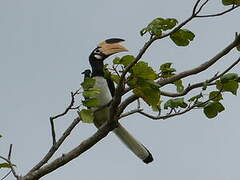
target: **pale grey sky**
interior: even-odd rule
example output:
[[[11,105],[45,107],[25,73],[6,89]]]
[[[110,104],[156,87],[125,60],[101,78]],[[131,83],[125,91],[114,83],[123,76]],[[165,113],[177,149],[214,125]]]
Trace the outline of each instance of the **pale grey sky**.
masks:
[[[113,37],[118,37],[126,39],[125,45],[130,49],[129,53],[136,55],[146,39],[139,36],[139,31],[153,19],[157,17],[173,17],[181,21],[187,18],[191,13],[194,1],[190,0],[179,1],[171,0],[165,1],[149,0],[117,1],[103,0],[99,1],[55,0],[21,0],[0,0],[0,7],[0,109],[1,119],[0,132],[4,137],[0,139],[0,155],[7,154],[9,143],[13,144],[13,159],[19,173],[24,174],[47,152],[51,143],[49,116],[62,112],[70,100],[70,91],[77,89],[82,79],[81,72],[88,67],[88,55],[99,41]],[[239,141],[240,137],[238,113],[239,109],[239,98],[226,93],[224,103],[226,110],[212,120],[208,120],[201,111],[196,111],[164,121],[155,121],[136,115],[130,117],[122,121],[135,136],[150,149],[155,159],[153,163],[146,165],[139,160],[111,134],[77,159],[43,178],[45,180],[68,179],[83,179],[87,180],[102,179],[112,179],[116,180],[129,179],[143,180],[148,179],[156,179],[173,180],[177,179],[192,180],[226,180],[239,179],[240,151]],[[198,65],[210,58],[232,41],[235,31],[239,31],[239,9],[222,17],[207,19],[196,19],[186,26],[196,34],[196,38],[187,49],[176,47],[170,40],[165,40],[155,43],[143,58],[156,68],[163,62],[172,61],[178,70],[188,69]],[[68,151],[90,135],[96,130],[92,125],[80,124],[58,152],[57,156]],[[239,56],[236,51],[232,51],[215,66],[206,72],[192,78],[190,82],[195,82],[201,78],[212,76],[216,71],[220,71]],[[66,128],[76,114],[57,120],[58,136]],[[220,1],[211,1],[205,11],[211,12],[221,10],[223,6],[217,6]],[[239,73],[239,66],[233,70]]]

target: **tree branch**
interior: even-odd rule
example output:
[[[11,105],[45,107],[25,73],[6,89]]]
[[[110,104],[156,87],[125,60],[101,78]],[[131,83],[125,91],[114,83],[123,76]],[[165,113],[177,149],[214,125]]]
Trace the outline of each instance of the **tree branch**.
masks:
[[[19,179],[19,174],[18,176],[13,166],[15,166],[11,161],[12,146],[12,144],[10,144],[9,153],[8,154],[8,158],[6,158],[2,156],[0,156],[0,158],[7,162],[10,166],[11,171],[15,178],[18,179]],[[5,175],[5,177],[3,179],[7,176],[9,175]]]
[[[239,7],[240,7],[239,5],[233,5],[232,7],[222,12],[214,14],[202,15],[198,15],[195,17],[199,18],[203,18],[214,17],[223,15]]]
[[[90,137],[80,143],[81,144],[69,152],[65,154],[64,154],[60,157],[56,158],[55,160],[44,166],[32,172],[30,172],[26,175],[20,178],[22,179],[19,180],[34,180],[44,176],[45,175],[66,164],[70,161],[77,157],[89,149],[98,142],[106,136],[107,136],[110,131],[112,130],[111,125],[109,122],[106,122],[98,129],[96,133],[95,133]]]
[[[189,104],[189,105],[185,110],[176,112],[172,114],[170,113],[172,112],[171,110],[169,114],[161,116],[160,115],[156,116],[146,113],[142,111],[137,112],[145,116],[146,117],[147,117],[154,120],[165,120],[172,117],[184,114],[188,112],[201,104],[202,105],[203,105],[209,102],[217,97],[222,91],[221,89],[218,94],[215,96],[207,100],[206,101],[199,104],[196,104],[196,102],[192,105]]]
[[[171,83],[175,81],[186,77],[192,75],[197,74],[207,69],[215,63],[221,58],[225,55],[227,54],[240,43],[240,35],[238,35],[236,39],[220,52],[208,61],[195,68],[185,71],[182,72],[178,74],[168,78],[159,80],[158,82],[160,86],[163,86],[167,84]]]
[[[240,57],[225,70],[220,74],[218,75],[214,75],[212,78],[202,82],[197,83],[190,85],[181,93],[173,93],[162,91],[161,90],[161,95],[171,97],[176,97],[183,96],[187,94],[192,90],[203,86],[206,83],[210,83],[214,81],[215,80],[216,80],[228,72],[240,62]],[[213,85],[215,84],[211,84],[209,85]]]
[[[73,92],[71,92],[71,101],[67,108],[66,108],[64,112],[52,117],[50,117],[51,132],[52,134],[53,146],[56,142],[56,135],[55,131],[54,120],[65,115],[71,110],[72,110],[75,100],[75,96],[78,94],[79,94],[80,89],[76,90],[73,94]]]
[[[74,128],[80,121],[81,120],[78,116],[78,118],[75,118],[73,122],[70,125],[64,132],[63,134],[57,142],[52,146],[48,152],[38,164],[33,167],[30,171],[30,173],[31,173],[37,170],[41,167],[48,162],[48,161],[54,154],[64,141],[70,134],[71,132]]]
[[[137,108],[138,109],[134,109],[120,115],[119,118],[120,119],[128,116],[136,113],[140,111],[143,111],[143,109]]]

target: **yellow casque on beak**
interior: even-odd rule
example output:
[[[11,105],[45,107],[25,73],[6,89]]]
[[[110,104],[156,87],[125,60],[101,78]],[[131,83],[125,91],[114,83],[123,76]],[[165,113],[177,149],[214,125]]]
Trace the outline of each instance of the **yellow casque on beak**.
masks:
[[[98,44],[99,49],[102,53],[106,55],[110,55],[121,52],[128,51],[128,49],[119,43],[108,43],[105,41],[102,42]]]

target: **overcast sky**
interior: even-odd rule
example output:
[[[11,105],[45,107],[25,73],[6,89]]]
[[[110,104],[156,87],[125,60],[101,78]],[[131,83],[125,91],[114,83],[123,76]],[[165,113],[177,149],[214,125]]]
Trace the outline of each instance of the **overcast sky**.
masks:
[[[117,1],[103,0],[99,1],[57,0],[0,0],[0,112],[1,116],[0,125],[0,132],[4,137],[0,139],[0,155],[7,155],[9,144],[13,143],[13,163],[17,165],[17,173],[24,174],[44,156],[51,144],[49,117],[63,111],[70,100],[70,91],[77,89],[82,79],[81,71],[89,67],[88,56],[97,43],[108,38],[117,37],[126,39],[125,45],[130,49],[129,53],[135,56],[147,38],[139,36],[139,31],[153,19],[157,17],[172,17],[182,21],[190,15],[194,1],[190,0],[179,1],[173,0],[164,1],[150,0],[146,1],[140,0],[125,0]],[[122,120],[123,124],[151,151],[155,159],[153,163],[147,165],[138,160],[112,133],[88,151],[65,166],[42,178],[46,180],[69,179],[79,179],[92,180],[96,179],[133,180],[157,179],[172,180],[178,179],[191,180],[225,180],[240,179],[240,159],[239,154],[240,150],[239,97],[226,93],[223,100],[226,110],[213,119],[209,121],[200,110],[196,111],[164,121],[155,121],[136,115]],[[176,69],[180,71],[192,68],[211,58],[233,40],[235,31],[239,31],[239,9],[222,17],[207,19],[195,19],[185,27],[196,33],[196,38],[188,48],[176,47],[170,40],[157,41],[142,58],[156,69],[161,63],[171,61]],[[56,157],[67,152],[97,130],[93,125],[79,124],[72,134],[59,150]],[[198,80],[213,76],[217,71],[221,71],[229,64],[238,58],[239,54],[234,49],[216,65],[206,72],[189,79],[192,83]],[[76,115],[75,113],[57,121],[57,131],[59,136]],[[212,0],[204,12],[217,12],[223,9],[219,1]],[[232,71],[239,73],[239,66]],[[107,62],[111,62],[112,56]],[[0,171],[0,177],[4,176]]]

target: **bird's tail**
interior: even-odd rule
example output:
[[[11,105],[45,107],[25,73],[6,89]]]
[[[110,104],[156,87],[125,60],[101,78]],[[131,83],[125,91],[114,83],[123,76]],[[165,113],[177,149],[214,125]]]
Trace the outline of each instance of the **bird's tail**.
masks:
[[[114,129],[114,132],[127,147],[137,156],[141,159],[142,159],[144,163],[149,163],[153,161],[153,159],[152,155],[144,145],[143,145],[139,142],[120,124],[119,125],[118,127]]]

